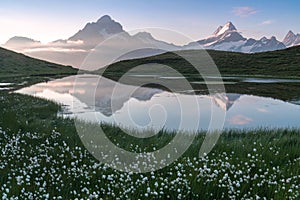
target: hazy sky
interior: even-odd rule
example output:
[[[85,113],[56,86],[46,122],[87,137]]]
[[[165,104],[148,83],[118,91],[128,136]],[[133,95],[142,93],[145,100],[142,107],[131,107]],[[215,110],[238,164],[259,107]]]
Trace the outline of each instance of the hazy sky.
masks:
[[[45,43],[51,41],[58,39],[65,39],[71,36],[84,26],[88,22],[96,21],[103,15],[108,14],[115,20],[121,23],[126,31],[139,28],[154,27],[166,28],[180,32],[194,39],[200,39],[208,36],[220,25],[222,25],[228,21],[232,21],[233,23],[244,36],[257,38],[274,35],[281,40],[289,30],[300,33],[299,12],[300,4],[299,0],[272,1],[270,0],[222,0],[217,1],[209,0],[196,0],[192,1],[184,0],[132,0],[128,1],[120,0],[86,0],[74,0],[70,1],[66,0],[53,0],[49,1],[35,0],[0,0],[0,44],[5,43],[11,36],[24,36],[39,40]]]

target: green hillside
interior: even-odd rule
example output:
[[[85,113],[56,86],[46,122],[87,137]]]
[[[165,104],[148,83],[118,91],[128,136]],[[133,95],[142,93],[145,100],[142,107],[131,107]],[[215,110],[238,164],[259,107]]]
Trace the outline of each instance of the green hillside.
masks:
[[[252,54],[248,54],[232,52],[227,52],[211,50],[207,51],[218,67],[222,75],[236,75],[241,76],[245,75],[262,76],[291,77],[300,78],[300,46],[277,51]],[[122,61],[113,64],[107,67],[105,75],[112,78],[116,77],[118,74],[122,74],[133,67],[143,64],[152,63],[158,63],[170,66],[182,73],[186,75],[190,75],[195,73],[195,71],[188,62],[174,53],[170,52],[159,55],[145,58]],[[203,51],[201,50],[187,50],[187,51],[182,52],[191,56],[197,56],[197,51]]]
[[[14,52],[0,47],[0,77],[20,76],[29,75],[49,75],[68,74],[72,74],[77,72],[77,70],[69,66],[65,66],[52,63],[32,58],[19,53]]]
[[[261,83],[242,82],[242,77],[267,78],[300,79],[300,46],[277,51],[252,54],[248,54],[232,52],[228,52],[209,50],[207,51],[216,64],[223,77],[226,76],[225,82],[232,82],[237,84],[225,84],[226,93],[235,93],[255,95],[280,99],[286,101],[298,102],[300,95],[299,90],[300,86],[300,82],[295,82]],[[202,94],[206,94],[209,93],[205,84],[196,84],[197,81],[201,82],[203,79],[192,65],[174,53],[170,52],[159,55],[145,58],[128,60],[117,62],[103,69],[96,71],[99,73],[103,73],[104,76],[117,81],[124,73],[138,65],[154,63],[163,64],[169,66],[183,74],[191,84],[194,89]],[[139,77],[131,76],[120,81],[124,83],[138,85]],[[139,75],[156,74],[164,76],[173,76],[163,72],[150,71],[144,72],[139,72]],[[197,56],[201,50],[191,50],[181,52],[190,57]],[[174,89],[181,91],[180,84],[180,79],[178,79],[179,82]],[[162,82],[175,80],[155,79]],[[158,84],[153,87],[160,87]],[[151,77],[148,78],[150,81]]]

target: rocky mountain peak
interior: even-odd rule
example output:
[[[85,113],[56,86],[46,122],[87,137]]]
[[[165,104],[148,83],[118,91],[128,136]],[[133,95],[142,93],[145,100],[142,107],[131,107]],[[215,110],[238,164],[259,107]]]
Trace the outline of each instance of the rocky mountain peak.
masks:
[[[84,28],[68,39],[69,40],[75,41],[80,40],[84,41],[86,43],[96,43],[101,41],[115,34],[121,33],[124,32],[123,28],[121,24],[113,20],[110,16],[106,15],[104,15],[95,22],[90,23],[86,24]]]
[[[298,37],[299,37],[298,34],[296,35],[290,30],[285,37],[283,41],[283,43],[287,46],[293,46]]]
[[[228,21],[230,22],[227,22],[224,26],[220,26],[215,32],[214,34],[217,35],[221,35],[227,32],[230,32],[237,31],[236,27],[231,23],[233,22]]]
[[[102,17],[98,19],[97,23],[104,23],[107,22],[105,23],[113,21],[111,17],[109,15],[106,15],[102,16]]]

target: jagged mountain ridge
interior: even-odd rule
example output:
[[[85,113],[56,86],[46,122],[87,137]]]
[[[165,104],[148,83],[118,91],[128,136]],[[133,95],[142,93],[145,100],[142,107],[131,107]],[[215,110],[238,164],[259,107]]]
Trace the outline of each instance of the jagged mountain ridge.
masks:
[[[83,29],[80,30],[72,36],[67,39],[61,39],[45,44],[34,45],[34,40],[24,37],[21,41],[14,37],[4,44],[4,47],[10,49],[20,52],[33,57],[61,64],[69,65],[80,68],[87,55],[94,51],[97,46],[109,38],[112,40],[108,45],[107,49],[118,51],[120,49],[141,49],[140,51],[130,52],[125,55],[121,55],[121,59],[129,59],[145,57],[160,54],[166,51],[171,51],[180,50],[180,47],[166,42],[155,39],[149,32],[141,32],[131,35],[123,29],[122,25],[114,20],[108,15],[104,15],[95,22],[91,22],[86,24]],[[12,45],[14,42],[18,43],[18,46]],[[31,43],[22,41],[32,41]],[[148,49],[143,51],[142,48]]]
[[[206,49],[250,53],[279,50],[288,47],[300,44],[300,35],[290,32],[284,40],[283,42],[278,41],[274,36],[270,38],[263,37],[258,40],[251,38],[248,39],[243,36],[233,24],[232,22],[228,22],[224,25],[217,28],[212,35],[207,38],[193,42],[183,46],[178,46],[162,41],[155,39],[149,32],[142,32],[131,35],[125,31],[120,23],[115,21],[109,15],[105,15],[96,21],[88,23],[80,30],[72,36],[67,39],[62,39],[51,42],[47,44],[42,44],[38,41],[29,38],[21,37],[13,37],[3,46],[6,48],[12,49],[33,57],[53,62],[79,67],[89,53],[100,43],[111,37],[116,35],[121,37],[120,41],[117,45],[125,45],[146,46],[150,44],[161,49],[166,49],[170,51],[192,49],[199,49],[199,45]],[[126,59],[150,56],[162,53],[162,51],[147,50],[147,51],[134,52],[124,57]]]
[[[98,22],[87,23],[83,29],[78,31],[78,32],[69,38],[68,40],[72,41],[76,41],[80,40],[88,44],[96,44],[115,34],[125,32],[121,24],[111,19],[111,17],[107,15],[105,15],[96,21]]]
[[[300,45],[300,34],[298,33],[299,34],[295,34],[291,31],[289,31],[285,37],[283,41],[283,42],[285,45],[285,46],[289,47],[296,46]]]
[[[268,51],[272,51],[287,48],[283,43],[278,41],[274,36],[269,39],[265,37],[261,38],[260,40],[256,40],[252,38],[247,39],[241,35],[238,31],[236,27],[231,22],[227,22],[224,26],[219,26],[213,34],[207,38],[199,41],[188,44],[185,48],[187,49],[192,48],[198,44],[202,45],[204,48],[216,50],[231,51],[249,53],[254,53]]]
[[[228,22],[223,26],[219,26],[215,32],[210,36],[208,38],[197,41],[197,43],[191,43],[182,47],[185,49],[193,48],[195,44],[199,44],[208,49],[231,51],[250,53],[253,53],[265,51],[271,51],[285,48],[291,46],[296,45],[294,44],[300,42],[300,37],[299,33],[296,37],[292,32],[289,34],[293,41],[289,41],[286,38],[282,43],[277,40],[274,36],[269,39],[267,39],[264,37],[259,40],[256,40],[252,38],[246,39],[237,29],[232,22]],[[92,48],[109,37],[121,33],[128,34],[128,38],[131,36],[125,31],[120,23],[115,21],[108,15],[104,15],[95,22],[87,23],[84,28],[78,31],[77,33],[65,40],[58,40],[51,43],[66,43],[69,41],[76,42],[80,42],[80,41],[86,45],[91,45],[87,48]],[[144,34],[137,33],[138,37],[132,36],[133,39],[147,40],[151,39],[156,42],[162,42],[164,41],[155,40],[150,33]],[[9,40],[4,46],[11,48],[11,44],[14,42],[24,43],[22,40],[19,40],[15,37]],[[30,40],[36,44],[37,41],[28,38],[28,41]],[[146,36],[142,39],[141,36]],[[295,38],[299,36],[298,40]],[[27,41],[26,45],[28,45]]]

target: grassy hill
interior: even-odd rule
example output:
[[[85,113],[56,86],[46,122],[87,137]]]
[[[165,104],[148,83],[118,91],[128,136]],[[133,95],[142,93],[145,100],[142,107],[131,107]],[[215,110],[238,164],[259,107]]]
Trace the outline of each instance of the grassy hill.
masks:
[[[244,75],[263,76],[290,77],[300,78],[300,47],[293,47],[287,49],[270,52],[266,52],[253,54],[248,54],[242,53],[207,50],[207,51],[218,67],[222,75]],[[195,74],[196,72],[187,61],[181,58],[177,54],[170,52],[159,55],[145,58],[122,61],[112,64],[105,69],[105,75],[111,78],[113,78],[124,73],[128,70],[134,67],[142,64],[155,63],[165,64],[172,67],[185,75]],[[197,51],[203,51],[201,50],[188,50],[183,52],[191,56],[197,56]]]
[[[231,77],[235,76],[240,77],[246,76],[264,78],[272,77],[273,78],[300,79],[300,46],[282,50],[252,54],[239,53],[233,52],[227,52],[211,50],[207,51],[214,61],[222,75]],[[103,69],[96,71],[99,73],[103,73],[104,76],[117,81],[124,73],[138,65],[153,63],[163,64],[169,66],[178,71],[185,76],[195,90],[200,91],[205,94],[208,92],[205,84],[195,84],[192,82],[203,81],[196,69],[191,66],[191,64],[174,53],[170,52],[159,55],[145,58],[128,60],[117,62]],[[280,99],[286,101],[298,101],[300,94],[299,90],[300,86],[300,82],[280,83],[255,83],[243,82],[233,78],[228,78],[226,82],[237,82],[237,84],[229,84],[225,85],[226,92],[231,93],[237,93],[255,95]],[[199,55],[199,52],[204,50],[189,50],[181,52],[191,57]],[[135,84],[139,79],[138,77],[131,77],[120,81],[129,84]],[[160,75],[165,76],[164,72],[159,72]],[[147,74],[158,74],[154,71]],[[182,87],[177,89],[181,91]],[[161,80],[162,82],[169,80]],[[143,74],[144,72],[139,73]]]
[[[300,47],[293,47],[287,49],[269,52],[258,53],[254,54],[247,54],[228,52],[224,52],[210,51],[208,52],[211,56],[215,62],[219,69],[222,74],[238,74],[261,75],[273,76],[286,77],[300,77]]]
[[[52,63],[32,58],[19,53],[14,52],[0,47],[0,77],[5,77],[31,75],[53,75],[72,74],[77,72],[77,70],[69,66],[65,66]]]

